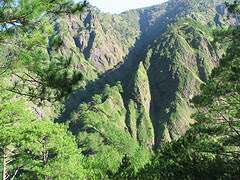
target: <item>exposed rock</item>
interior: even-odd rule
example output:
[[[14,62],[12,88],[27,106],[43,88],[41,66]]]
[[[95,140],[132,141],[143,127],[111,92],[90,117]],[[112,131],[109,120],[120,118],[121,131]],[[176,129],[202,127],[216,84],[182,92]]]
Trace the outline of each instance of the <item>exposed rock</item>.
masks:
[[[79,117],[77,121],[80,125],[72,125],[74,133],[84,132],[99,137],[104,145],[110,143],[108,131],[112,128],[117,128],[117,132],[150,149],[157,149],[164,143],[180,137],[189,127],[189,123],[194,121],[189,117],[193,111],[190,106],[189,99],[199,92],[199,87],[207,78],[214,67],[218,65],[218,60],[222,52],[213,45],[212,29],[219,26],[224,27],[237,20],[226,20],[225,11],[222,5],[225,0],[172,0],[160,5],[125,12],[119,15],[102,14],[91,8],[86,13],[79,16],[70,16],[65,19],[52,19],[58,33],[64,38],[65,48],[62,55],[73,55],[73,68],[83,71],[85,78],[84,87],[80,88],[67,102],[65,113],[60,117],[60,121],[66,121],[74,110],[78,113]],[[114,90],[117,81],[121,81],[123,92],[114,93],[109,96],[105,96],[105,84],[109,84]],[[88,122],[83,118],[79,109],[84,103],[88,105]],[[96,94],[102,97],[101,103],[94,104],[91,99]],[[102,125],[106,125],[107,131]]]

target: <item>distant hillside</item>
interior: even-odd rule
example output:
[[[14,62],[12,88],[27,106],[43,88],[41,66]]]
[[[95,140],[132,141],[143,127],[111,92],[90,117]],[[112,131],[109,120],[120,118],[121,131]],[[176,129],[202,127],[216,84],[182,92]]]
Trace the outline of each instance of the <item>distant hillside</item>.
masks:
[[[139,153],[147,154],[146,149],[157,150],[164,142],[179,138],[189,127],[189,123],[194,121],[189,117],[193,111],[190,106],[189,99],[199,92],[199,85],[204,82],[209,75],[213,67],[218,66],[218,59],[224,51],[213,44],[212,30],[216,28],[225,27],[231,24],[235,26],[238,22],[233,19],[227,20],[223,0],[172,0],[159,5],[125,12],[119,15],[104,14],[90,7],[87,12],[78,16],[69,16],[65,18],[50,17],[58,35],[63,38],[65,47],[58,53],[73,56],[73,68],[83,72],[85,78],[82,84],[72,97],[67,100],[65,110],[57,121],[67,123],[74,134],[78,136],[79,146],[83,148],[85,154],[98,155],[107,151],[128,154],[132,157]],[[49,50],[50,57],[55,55]]]

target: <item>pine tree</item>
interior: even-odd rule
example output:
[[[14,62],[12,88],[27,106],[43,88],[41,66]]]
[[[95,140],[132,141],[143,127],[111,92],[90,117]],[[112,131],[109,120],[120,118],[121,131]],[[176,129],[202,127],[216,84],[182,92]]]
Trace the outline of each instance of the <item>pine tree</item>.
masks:
[[[51,101],[57,101],[70,94],[82,78],[82,74],[76,71],[71,70],[70,66],[71,62],[71,57],[59,57],[51,58],[51,63],[47,50],[53,50],[57,51],[61,46],[63,42],[59,36],[53,37],[50,43],[48,38],[54,36],[54,30],[49,21],[48,18],[51,14],[60,15],[75,14],[81,12],[87,4],[85,0],[82,4],[74,4],[72,0],[56,0],[48,1],[42,0],[38,1],[26,0],[15,1],[11,0],[6,1],[0,1],[0,56],[0,88],[14,93],[19,95],[28,97],[30,100]]]
[[[10,179],[14,178],[18,172],[22,167],[24,165],[23,160],[25,157],[21,145],[21,143],[24,138],[24,130],[28,125],[28,124],[32,122],[36,119],[31,112],[27,110],[24,101],[20,99],[14,100],[13,98],[13,94],[11,93],[4,94],[0,93],[0,154],[1,160],[0,160],[2,167],[2,179],[4,180],[9,178]]]
[[[125,156],[122,159],[122,161],[118,168],[118,169],[115,173],[110,170],[108,170],[107,174],[110,179],[115,180],[115,179],[118,180],[130,179],[134,179],[134,168],[131,163],[129,157],[127,155],[123,155]]]
[[[81,153],[81,149],[78,149],[74,136],[69,133],[66,126],[41,120],[37,120],[29,108],[27,108],[23,99],[16,99],[12,93],[8,93],[0,96],[0,159],[2,171],[2,180],[13,179],[17,176],[20,176],[20,179],[50,179],[54,178],[67,179],[83,179],[85,172],[83,168],[83,156]]]
[[[24,133],[24,140],[22,141],[22,145],[24,148],[27,155],[31,157],[28,161],[24,168],[25,173],[21,175],[22,179],[60,179],[84,179],[83,159],[83,156],[80,149],[78,149],[74,136],[70,134],[67,130],[66,126],[50,122],[38,121],[39,122],[32,123],[29,128],[26,129]]]
[[[222,150],[211,148],[206,143],[204,151],[208,151],[222,159],[224,161],[223,165],[232,164],[231,168],[223,170],[232,178],[239,177],[240,175],[240,168],[239,164],[240,160],[240,154],[239,150],[240,146],[240,81],[239,83],[240,75],[240,25],[236,28],[230,27],[225,30],[220,30],[215,32],[216,40],[221,42],[223,45],[226,40],[229,44],[226,53],[220,60],[219,67],[213,69],[212,73],[207,82],[201,86],[201,94],[194,97],[193,100],[194,106],[199,109],[192,117],[197,120],[193,127],[198,134],[205,134],[209,139],[214,140],[216,144],[222,147]]]
[[[217,142],[223,146],[225,150],[221,154],[231,157],[235,160],[240,158],[240,154],[238,150],[240,143],[240,81],[239,83],[240,75],[240,26],[236,27],[237,28],[230,27],[227,29],[221,29],[214,32],[215,41],[220,42],[222,45],[227,44],[228,46],[226,52],[220,60],[219,67],[213,69],[212,73],[207,82],[201,86],[201,94],[194,97],[193,102],[196,108],[200,108],[194,116],[197,121],[193,127],[200,133],[205,133],[215,138]],[[234,1],[234,4],[227,4],[230,13],[237,13],[239,8],[239,1]]]
[[[32,174],[35,180],[37,176],[45,177],[54,176],[58,173],[60,177],[70,177],[73,179],[80,179],[83,177],[81,161],[82,157],[80,152],[77,148],[73,137],[67,133],[66,128],[61,125],[50,123],[47,124],[41,121],[37,122],[35,117],[25,106],[24,100],[19,99],[19,95],[26,97],[33,101],[41,102],[46,100],[49,101],[58,101],[70,94],[82,78],[82,74],[70,69],[71,58],[67,57],[58,57],[50,59],[47,50],[51,49],[57,51],[63,43],[60,37],[53,37],[50,43],[48,38],[54,35],[54,30],[47,17],[51,15],[59,15],[74,14],[82,11],[87,4],[85,1],[83,4],[74,4],[73,1],[55,0],[51,1],[39,0],[41,1],[24,0],[16,1],[8,0],[6,1],[0,1],[0,98],[0,144],[2,175],[3,180],[13,178],[20,175],[24,178],[31,179]],[[39,131],[40,127],[46,125],[49,131],[48,136],[52,137],[58,132],[60,138],[57,142],[52,139],[50,147],[55,145],[54,155],[50,155],[44,162],[44,158],[50,150],[32,149],[28,146],[41,141],[42,136],[35,136]],[[56,156],[60,157],[55,161],[48,160]],[[56,167],[55,172],[51,171],[51,167]],[[39,164],[47,164],[40,167]],[[31,136],[33,139],[26,137]],[[44,130],[40,133],[44,134]],[[70,145],[66,145],[68,141]],[[25,174],[22,173],[24,169]],[[45,172],[49,170],[49,173]]]

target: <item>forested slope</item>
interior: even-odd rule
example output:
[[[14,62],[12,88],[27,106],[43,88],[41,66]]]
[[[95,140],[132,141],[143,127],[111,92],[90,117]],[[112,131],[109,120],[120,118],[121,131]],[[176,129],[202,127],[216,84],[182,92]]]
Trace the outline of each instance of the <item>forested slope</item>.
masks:
[[[59,0],[51,4],[41,1],[24,0],[19,2],[10,1],[2,4],[0,10],[3,15],[0,19],[0,52],[1,58],[0,89],[1,155],[0,163],[2,178],[37,179],[59,178],[68,179],[128,179],[181,178],[202,177],[203,172],[214,171],[203,175],[207,178],[237,177],[239,173],[239,86],[239,28],[235,28],[239,23],[238,17],[227,17],[227,11],[223,0],[169,0],[168,2],[150,7],[127,11],[120,14],[105,14],[90,5],[85,13],[81,12],[88,3],[76,4]],[[228,11],[239,15],[240,1],[235,1]],[[42,3],[50,5],[42,8]],[[18,16],[26,13],[30,14],[27,16]],[[11,11],[14,16],[7,15]],[[17,21],[13,20],[16,15]]]
[[[53,24],[58,35],[62,37],[65,45],[59,53],[63,55],[73,55],[73,68],[84,73],[84,80],[79,88],[66,102],[65,110],[55,122],[63,122],[69,125],[74,134],[78,137],[78,143],[85,154],[99,159],[105,152],[119,154],[119,160],[123,154],[127,154],[134,159],[139,154],[146,154],[147,161],[147,150],[157,150],[166,142],[178,138],[183,135],[193,121],[190,116],[193,111],[188,100],[198,93],[200,84],[206,81],[213,68],[217,66],[223,50],[213,43],[212,29],[229,26],[229,24],[236,25],[237,21],[233,19],[227,20],[223,1],[195,1],[173,0],[165,3],[147,8],[127,11],[119,15],[104,14],[91,6],[84,15],[59,18],[51,17]],[[50,57],[54,55],[49,48]]]

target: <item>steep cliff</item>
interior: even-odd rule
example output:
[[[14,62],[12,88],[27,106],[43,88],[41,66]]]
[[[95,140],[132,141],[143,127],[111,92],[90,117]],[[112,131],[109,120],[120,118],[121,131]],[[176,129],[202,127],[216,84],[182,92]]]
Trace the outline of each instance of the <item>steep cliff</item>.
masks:
[[[153,45],[149,47],[145,61],[145,65],[148,69],[148,74],[150,81],[151,97],[152,97],[150,113],[154,123],[156,139],[155,140],[156,147],[159,147],[160,142],[176,139],[182,135],[189,128],[189,123],[193,122],[190,117],[191,113],[193,112],[190,107],[189,99],[195,95],[198,91],[199,85],[204,82],[211,71],[213,67],[217,65],[218,55],[210,41],[210,36],[203,26],[195,20],[189,19],[180,19],[170,25],[162,35],[155,41]]]
[[[142,145],[143,145],[148,148],[152,148],[154,144],[154,131],[150,116],[150,111],[151,95],[148,77],[146,69],[144,67],[142,62],[141,61],[131,83],[130,84],[127,88],[128,97],[127,104],[127,110],[126,123],[128,127],[128,130],[133,138],[138,140],[141,146]]]
[[[73,68],[78,69],[84,73],[85,79],[77,91],[66,102],[66,109],[56,121],[69,123],[70,128],[78,137],[79,145],[84,148],[85,154],[95,154],[113,146],[115,150],[133,156],[141,146],[155,150],[159,148],[167,141],[179,138],[189,127],[189,123],[194,122],[190,117],[192,111],[189,100],[199,92],[199,85],[204,82],[209,75],[213,67],[218,66],[218,60],[223,51],[213,44],[212,29],[219,27],[224,27],[230,24],[237,24],[237,20],[227,20],[223,2],[218,0],[170,0],[169,2],[146,8],[128,11],[118,15],[104,14],[90,7],[85,14],[78,16],[69,16],[65,18],[50,17],[57,32],[64,40],[65,47],[60,53],[73,56]],[[49,51],[51,56],[55,55]]]

